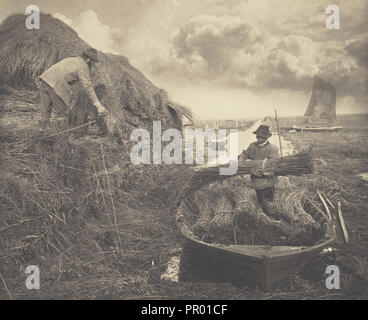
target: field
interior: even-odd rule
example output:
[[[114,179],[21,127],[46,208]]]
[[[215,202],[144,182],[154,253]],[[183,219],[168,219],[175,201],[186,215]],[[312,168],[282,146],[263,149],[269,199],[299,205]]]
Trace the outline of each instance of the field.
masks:
[[[79,238],[82,244],[93,231],[93,221],[86,227],[68,226],[77,231],[73,238],[66,239],[74,242],[63,251],[45,256],[31,250],[17,250],[15,254],[20,264],[14,265],[1,262],[0,297],[6,299],[220,299],[368,299],[368,221],[367,217],[368,195],[368,182],[357,176],[368,171],[368,116],[339,116],[339,123],[345,127],[343,132],[323,134],[319,133],[283,133],[285,138],[292,141],[297,150],[302,150],[313,144],[313,157],[320,160],[321,165],[316,167],[315,177],[322,177],[341,189],[343,211],[350,238],[348,245],[344,243],[341,233],[332,253],[318,258],[297,274],[293,274],[266,293],[252,288],[237,286],[233,284],[215,281],[210,275],[202,275],[186,263],[186,253],[182,238],[176,227],[175,212],[168,201],[178,195],[187,181],[190,170],[187,166],[170,166],[151,168],[157,172],[156,179],[137,181],[124,203],[124,211],[119,213],[125,217],[118,226],[124,244],[117,249],[114,245],[114,234],[109,226],[105,226],[106,231],[102,232],[103,226],[95,232],[100,237],[93,240],[94,246],[87,248],[78,243]],[[24,265],[35,264],[40,267],[41,277],[41,290],[27,290],[24,284],[25,280]],[[341,273],[341,290],[327,290],[325,284],[325,267],[332,264],[339,266]],[[179,283],[162,277],[170,259],[181,256]],[[54,243],[58,248],[58,239],[50,240],[49,247]]]

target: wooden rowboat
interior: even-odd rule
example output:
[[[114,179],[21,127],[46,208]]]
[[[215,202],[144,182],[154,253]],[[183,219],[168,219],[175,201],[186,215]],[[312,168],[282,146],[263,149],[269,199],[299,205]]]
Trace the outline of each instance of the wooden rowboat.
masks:
[[[293,126],[293,127],[288,129],[293,130],[294,130],[298,132],[328,132],[341,131],[343,130],[343,126],[336,126],[318,127],[306,127]]]
[[[286,246],[237,245],[230,245],[210,244],[202,241],[195,236],[191,230],[183,209],[186,199],[184,199],[178,207],[177,216],[177,223],[181,233],[186,238],[186,247],[191,256],[190,261],[199,270],[216,275],[220,278],[234,283],[260,287],[261,290],[268,291],[272,285],[283,279],[302,268],[315,257],[319,255],[323,249],[330,246],[335,240],[336,236],[335,227],[331,221],[328,230],[324,236],[324,239],[312,246],[300,246],[296,247]]]

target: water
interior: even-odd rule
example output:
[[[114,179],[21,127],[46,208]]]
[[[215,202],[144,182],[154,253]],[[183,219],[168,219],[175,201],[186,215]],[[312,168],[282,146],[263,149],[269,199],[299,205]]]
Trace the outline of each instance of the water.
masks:
[[[238,131],[237,135],[238,147],[236,158],[245,148],[246,150],[251,143],[256,141],[256,137],[253,132],[262,124],[262,120],[257,120],[251,127],[246,130],[242,131]],[[281,136],[282,156],[286,156],[294,154],[296,151],[292,143]],[[234,139],[235,133],[230,133],[225,140],[217,141],[218,149],[222,148],[223,150],[224,146],[222,145],[226,144],[227,155],[229,156],[231,148],[230,147],[230,143],[231,139]],[[281,158],[281,153],[279,137],[277,132],[272,132],[272,136],[269,139],[270,143],[276,146],[279,150],[279,155]],[[218,164],[224,164],[228,163],[229,159],[218,159]]]
[[[262,120],[258,120],[248,129],[244,131],[238,131],[238,153],[240,154],[243,150],[248,148],[251,143],[256,141],[256,137],[253,132],[262,124]],[[296,151],[292,143],[281,136],[281,141],[283,156],[293,155]],[[272,132],[272,136],[269,139],[270,143],[278,147],[279,149],[279,156],[281,156],[280,149],[279,137],[277,132]]]

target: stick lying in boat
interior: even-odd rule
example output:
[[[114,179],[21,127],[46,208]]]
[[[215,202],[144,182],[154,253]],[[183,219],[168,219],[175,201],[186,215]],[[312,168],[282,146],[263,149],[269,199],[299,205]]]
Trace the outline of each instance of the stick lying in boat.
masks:
[[[330,222],[332,219],[332,217],[329,209],[324,198],[320,192],[321,191],[317,191],[317,193],[322,203],[323,204],[326,211],[328,215],[329,219]]]
[[[280,158],[276,158],[265,161],[266,160],[253,160],[241,162],[238,167],[236,175],[249,174],[258,170],[268,173],[272,173],[276,176],[302,176],[307,174],[311,174],[314,172],[313,161],[311,154],[311,148],[308,151],[302,152],[292,155]],[[216,166],[195,168],[195,170],[185,194],[187,195],[199,189],[203,186],[218,180],[223,180],[233,176],[225,176],[219,174],[220,167],[224,165],[218,165]]]
[[[323,195],[324,199],[326,200],[333,210],[334,208],[335,210],[335,207],[332,203],[327,197],[324,193]]]
[[[313,208],[319,212],[326,220],[327,221],[329,221],[329,217],[315,204],[313,200],[307,199],[306,200],[309,204],[313,206]]]
[[[345,224],[342,212],[341,206],[341,202],[339,200],[338,205],[338,213],[341,226],[344,236],[346,244],[347,243],[349,242],[349,237]]]

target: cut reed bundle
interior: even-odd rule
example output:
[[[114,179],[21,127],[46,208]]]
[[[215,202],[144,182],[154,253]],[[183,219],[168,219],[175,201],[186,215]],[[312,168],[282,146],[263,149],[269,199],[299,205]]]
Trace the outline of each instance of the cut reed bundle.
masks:
[[[275,197],[275,203],[278,214],[283,218],[289,222],[297,220],[297,215],[305,212],[302,206],[302,200],[306,192],[302,190],[295,190],[276,188]]]
[[[199,217],[203,220],[211,220],[214,214],[213,209],[211,205],[211,201],[209,198],[209,197],[208,193],[204,192],[200,192],[202,193],[198,193],[194,194],[194,196],[195,202],[199,209],[201,214],[201,217]]]
[[[277,176],[302,176],[307,174],[311,174],[314,172],[313,161],[310,149],[308,151],[299,153],[281,158],[277,158],[268,160],[262,160],[240,161],[236,175],[250,174],[256,171],[271,173]],[[199,167],[194,169],[194,173],[188,186],[185,193],[187,195],[199,189],[203,186],[214,182],[218,180],[223,180],[233,176],[224,176],[219,174],[220,167],[224,165],[217,165],[219,166]]]
[[[233,226],[234,216],[233,212],[234,206],[234,202],[231,196],[232,194],[227,188],[220,187],[210,193],[202,191],[195,193],[193,197],[200,211],[198,219],[192,227],[193,233],[199,238],[206,241],[230,244],[228,243],[233,243]]]
[[[208,193],[204,192],[198,192],[198,193],[193,194],[195,203],[199,209],[200,214],[197,220],[193,226],[193,230],[194,234],[201,238],[207,233],[209,232],[209,224],[214,215],[213,209],[210,203],[210,200],[208,196]]]
[[[233,193],[228,189],[223,187],[218,189],[210,194],[209,198],[211,202],[212,208],[214,215],[217,215],[223,213],[232,213],[234,206]]]
[[[236,205],[234,223],[236,232],[236,236],[238,243],[251,245],[256,243],[269,244],[277,244],[277,237],[285,233],[282,223],[266,215],[262,210],[258,202],[255,191],[249,186],[245,185],[243,186],[236,186],[233,190],[235,197]],[[276,237],[272,236],[276,233]]]
[[[240,161],[238,167],[237,174],[249,174],[257,170],[260,170],[266,172],[271,172],[277,176],[286,176],[290,175],[295,176],[300,176],[313,173],[314,170],[312,157],[311,152],[309,149],[309,151],[297,153],[296,154],[280,158],[271,159],[267,160],[260,160]],[[220,165],[218,166],[205,167],[195,168],[195,174],[203,176],[210,175],[219,175],[219,168],[224,165]]]
[[[236,207],[235,211],[236,213],[243,212],[255,212],[260,210],[259,206],[257,206],[257,202],[256,195],[254,190],[248,187],[240,186],[238,186],[234,188],[234,199],[236,203]]]
[[[219,236],[227,237],[229,234],[232,238],[232,232],[234,216],[233,213],[234,206],[234,202],[232,198],[232,193],[226,188],[221,187],[210,195],[211,203],[214,216],[211,220],[209,224],[209,230],[210,232]]]

